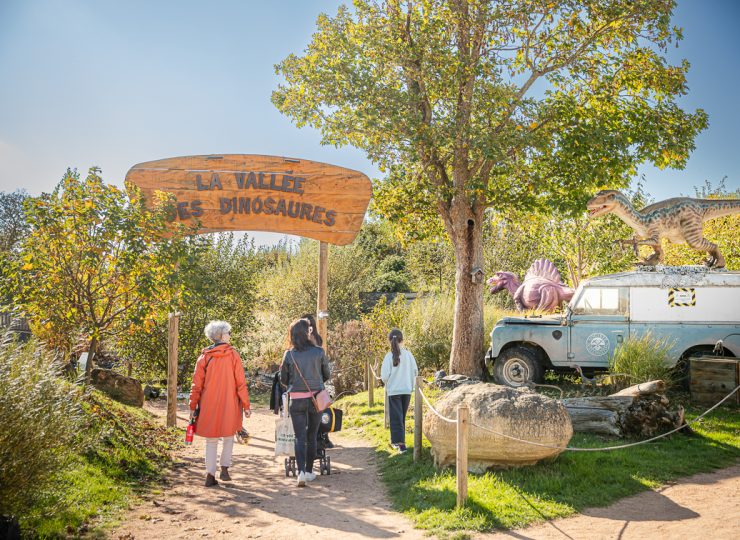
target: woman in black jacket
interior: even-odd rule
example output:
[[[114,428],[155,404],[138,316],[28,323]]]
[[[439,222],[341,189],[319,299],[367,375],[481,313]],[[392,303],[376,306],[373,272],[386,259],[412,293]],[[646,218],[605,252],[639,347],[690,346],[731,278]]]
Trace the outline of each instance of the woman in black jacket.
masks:
[[[330,378],[330,370],[324,350],[320,347],[313,345],[309,337],[309,323],[303,319],[299,319],[290,326],[290,339],[291,347],[284,355],[280,375],[281,383],[286,386],[290,397],[290,413],[295,433],[295,454],[298,473],[297,478],[299,487],[317,478],[313,470],[313,462],[316,456],[317,435],[321,419],[321,411],[316,411],[311,397],[325,388],[323,383]]]

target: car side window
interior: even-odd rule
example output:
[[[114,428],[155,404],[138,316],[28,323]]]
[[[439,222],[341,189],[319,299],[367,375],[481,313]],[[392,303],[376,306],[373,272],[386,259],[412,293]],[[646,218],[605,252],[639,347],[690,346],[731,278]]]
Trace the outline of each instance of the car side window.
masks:
[[[627,316],[629,309],[629,290],[625,287],[586,287],[573,310],[573,314],[590,315],[620,315]]]

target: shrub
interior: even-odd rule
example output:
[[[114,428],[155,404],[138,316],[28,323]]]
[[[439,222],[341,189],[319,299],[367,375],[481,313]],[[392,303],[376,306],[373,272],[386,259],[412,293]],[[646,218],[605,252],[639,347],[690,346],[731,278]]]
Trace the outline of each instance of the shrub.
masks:
[[[62,367],[38,341],[32,341],[24,345],[13,342],[0,347],[0,464],[0,514],[17,519],[25,515],[44,497],[80,447],[81,439],[77,435],[81,425],[82,415],[80,403],[81,391],[58,376]]]
[[[454,299],[446,295],[423,297],[413,302],[409,307],[401,328],[404,333],[405,346],[414,353],[420,372],[429,372],[447,368],[449,363],[453,329],[453,311]]]
[[[670,353],[671,345],[667,340],[653,337],[649,332],[640,337],[628,339],[616,349],[614,354],[610,361],[610,371],[616,375],[612,378],[620,386],[626,386],[659,379],[664,381],[668,387],[675,382],[676,373],[672,366],[673,359]]]
[[[362,321],[353,320],[338,325],[328,333],[328,354],[333,364],[332,382],[337,394],[358,391],[364,389],[365,371],[365,363],[368,359],[373,365],[376,360],[370,352],[372,339],[372,330],[368,324]],[[374,366],[375,371],[379,372],[378,368]]]

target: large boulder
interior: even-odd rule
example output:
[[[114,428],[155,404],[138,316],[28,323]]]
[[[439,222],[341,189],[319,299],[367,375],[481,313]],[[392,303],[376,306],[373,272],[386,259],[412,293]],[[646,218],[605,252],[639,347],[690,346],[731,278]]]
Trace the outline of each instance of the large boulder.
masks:
[[[518,439],[561,448],[567,446],[573,433],[570,417],[566,409],[560,402],[526,388],[515,388],[486,383],[460,385],[446,394],[434,405],[441,415],[455,420],[457,406],[464,403],[468,405],[470,412],[468,467],[470,472],[482,472],[491,467],[505,467],[531,465],[543,459],[555,457],[560,453],[559,449],[533,445],[507,438],[476,426],[480,426]],[[424,411],[423,432],[432,444],[432,454],[437,466],[454,465],[456,454],[456,424],[445,421],[429,410]]]
[[[144,402],[144,392],[141,384],[138,380],[120,374],[108,369],[98,368],[94,368],[91,373],[91,381],[94,387],[102,391],[108,395],[113,399],[128,405],[142,407]]]

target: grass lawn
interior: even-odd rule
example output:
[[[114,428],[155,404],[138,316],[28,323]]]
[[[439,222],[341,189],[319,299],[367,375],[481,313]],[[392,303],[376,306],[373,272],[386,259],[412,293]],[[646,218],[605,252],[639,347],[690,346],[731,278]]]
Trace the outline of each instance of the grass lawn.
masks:
[[[554,461],[517,469],[491,471],[481,475],[469,474],[469,501],[465,508],[456,510],[455,469],[438,470],[433,466],[429,441],[423,438],[422,461],[413,463],[413,403],[407,419],[407,454],[398,455],[389,448],[389,432],[383,426],[383,389],[375,389],[375,407],[367,407],[367,392],[341,400],[337,405],[345,411],[344,421],[348,431],[371,441],[376,447],[382,474],[394,507],[412,519],[417,527],[440,533],[447,531],[509,529],[576,513],[588,507],[605,506],[619,499],[688,475],[733,465],[740,457],[740,408],[722,407],[692,426],[696,436],[678,434],[650,443],[626,449],[606,452],[564,452]],[[575,434],[569,445],[573,447],[603,447],[625,442],[593,435]],[[687,420],[699,416],[706,408],[687,407]]]
[[[181,444],[182,430],[164,427],[148,412],[113,401],[94,390],[86,400],[84,406],[88,419],[86,429],[82,435],[88,443],[87,449],[81,454],[74,457],[65,470],[61,471],[54,490],[27,516],[20,521],[25,534],[42,538],[87,535],[104,537],[106,528],[114,523],[115,518],[143,493],[155,489],[155,484],[170,463],[170,451]]]

